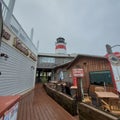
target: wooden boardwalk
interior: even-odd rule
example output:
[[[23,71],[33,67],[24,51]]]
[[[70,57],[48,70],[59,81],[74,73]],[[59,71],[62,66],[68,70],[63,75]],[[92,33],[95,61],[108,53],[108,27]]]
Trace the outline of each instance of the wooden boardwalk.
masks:
[[[20,101],[18,115],[18,120],[78,120],[78,117],[74,117],[72,116],[60,106],[51,98],[47,95],[44,89],[41,84],[37,84],[34,90],[30,92],[29,93],[29,94],[22,96]]]

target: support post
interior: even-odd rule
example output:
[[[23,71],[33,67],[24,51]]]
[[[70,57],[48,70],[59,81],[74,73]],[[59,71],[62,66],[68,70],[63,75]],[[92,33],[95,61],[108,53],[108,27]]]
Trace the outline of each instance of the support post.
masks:
[[[77,88],[78,96],[78,98],[77,98],[79,102],[82,102],[83,98],[82,85],[82,78],[77,78],[77,86],[78,90]]]

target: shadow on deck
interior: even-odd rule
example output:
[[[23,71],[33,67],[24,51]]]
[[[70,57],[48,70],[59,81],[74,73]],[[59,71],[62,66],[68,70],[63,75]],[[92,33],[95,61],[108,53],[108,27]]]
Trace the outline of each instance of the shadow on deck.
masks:
[[[42,85],[43,84],[37,84],[34,90],[33,90],[27,94],[21,97],[21,98],[19,106],[18,116],[18,120],[78,120],[78,116],[74,117],[72,116],[60,106],[51,98],[47,95]]]

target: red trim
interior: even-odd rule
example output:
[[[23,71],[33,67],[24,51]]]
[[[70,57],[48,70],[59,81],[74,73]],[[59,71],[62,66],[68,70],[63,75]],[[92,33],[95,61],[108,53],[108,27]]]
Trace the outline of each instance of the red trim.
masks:
[[[115,80],[114,75],[112,68],[111,62],[109,60],[109,55],[111,54],[106,54],[105,56],[108,60],[110,68],[110,71],[112,76],[110,77],[112,77],[112,81],[113,83],[114,89],[116,93],[120,91],[117,91],[117,88]],[[118,54],[118,52],[116,52],[114,53],[113,53],[116,57],[116,53]],[[120,54],[120,53],[119,52],[119,54]]]
[[[114,75],[110,61],[109,60],[110,69],[112,80],[115,92],[120,92],[116,90],[118,89],[117,88],[115,80]]]
[[[66,46],[64,45],[56,45],[56,48],[54,49],[65,49],[66,51]]]
[[[116,57],[120,58],[120,52],[115,52],[113,53]],[[110,54],[106,54],[105,57],[108,58]]]
[[[77,86],[77,77],[73,77],[73,86]]]
[[[114,52],[114,55],[120,59],[120,52]]]

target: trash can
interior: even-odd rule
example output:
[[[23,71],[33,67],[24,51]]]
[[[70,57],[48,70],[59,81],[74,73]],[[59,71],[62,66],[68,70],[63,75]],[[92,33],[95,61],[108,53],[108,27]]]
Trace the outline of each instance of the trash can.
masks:
[[[16,96],[0,96],[0,120],[17,120],[17,116],[19,103],[20,97],[19,95],[14,95]]]

